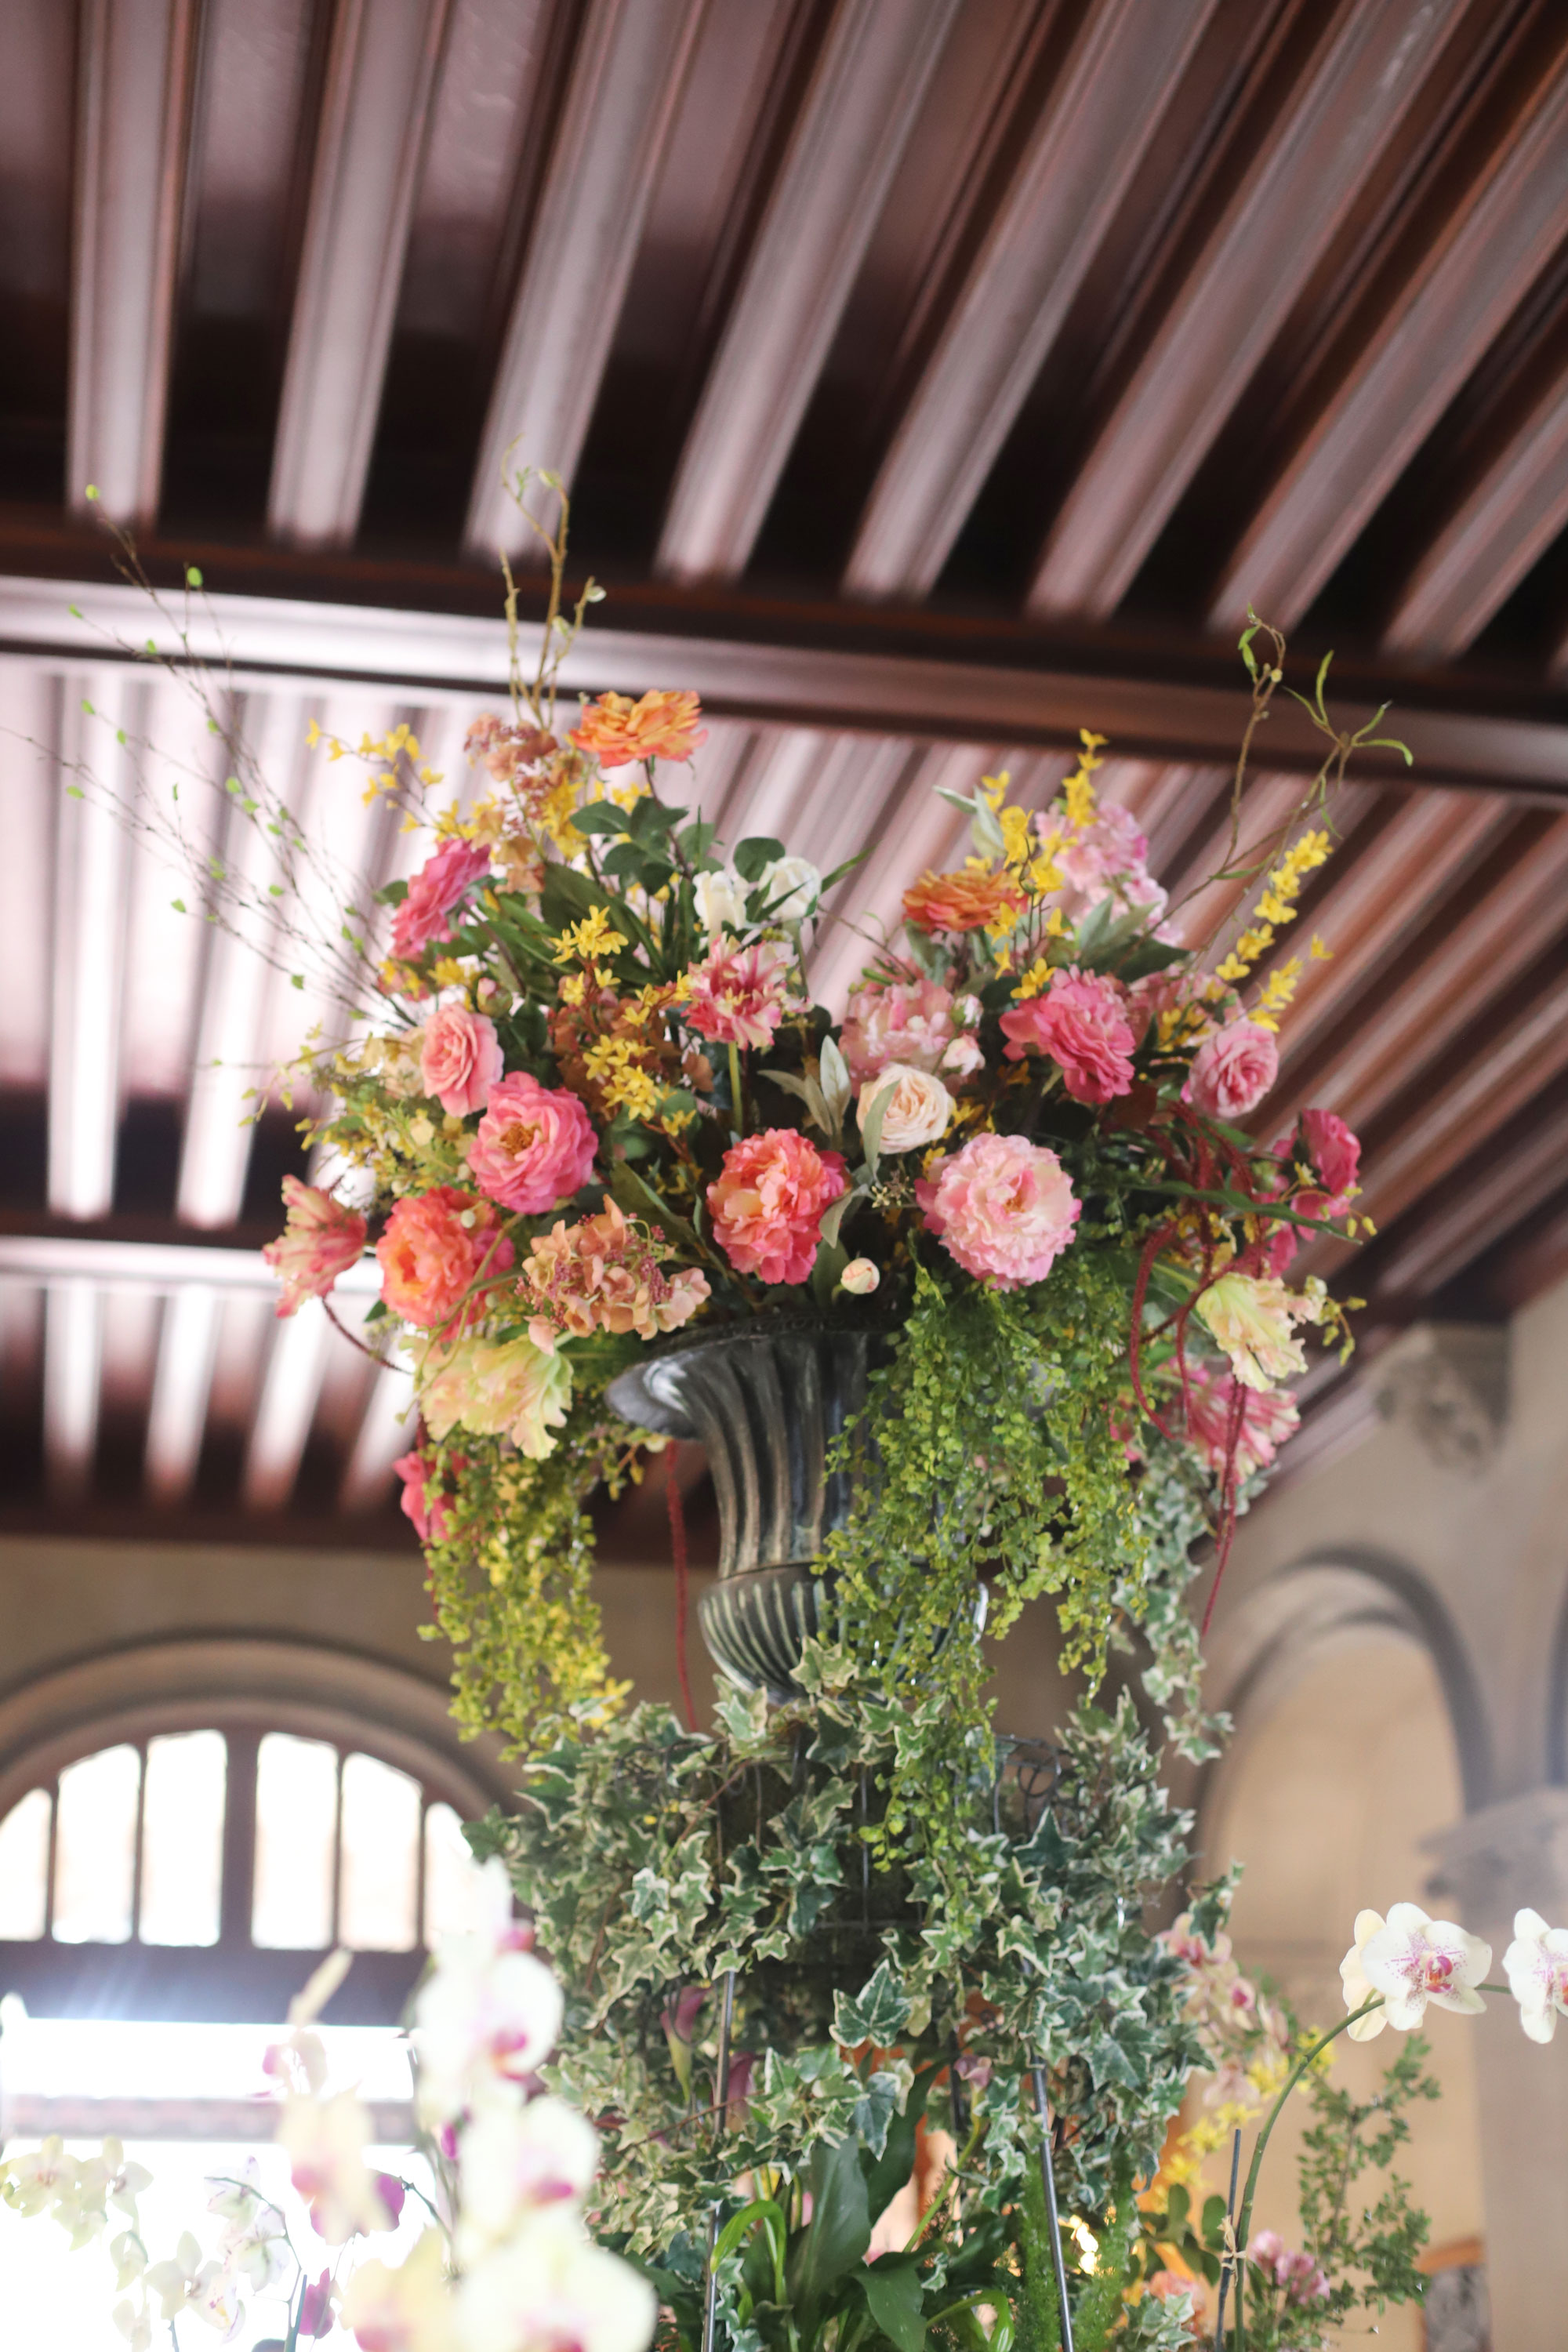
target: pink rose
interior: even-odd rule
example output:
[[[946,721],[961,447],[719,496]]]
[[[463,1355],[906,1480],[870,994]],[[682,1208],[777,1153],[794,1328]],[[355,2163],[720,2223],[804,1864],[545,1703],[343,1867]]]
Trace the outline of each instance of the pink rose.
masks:
[[[702,961],[689,968],[690,995],[681,1013],[687,1025],[708,1041],[755,1048],[770,1045],[783,1011],[791,959],[786,950],[766,942],[742,949],[717,944]]]
[[[1004,1013],[1000,1024],[1008,1040],[1006,1058],[1018,1061],[1030,1049],[1041,1052],[1058,1063],[1067,1092],[1077,1101],[1096,1106],[1131,1090],[1134,1034],[1128,1022],[1122,991],[1109,978],[1081,974],[1075,970],[1055,974],[1048,991]]]
[[[451,1003],[437,1010],[424,1025],[420,1056],[422,1081],[426,1093],[437,1097],[446,1113],[463,1118],[482,1108],[490,1089],[502,1075],[503,1058],[494,1023],[460,1003]]]
[[[797,1129],[770,1129],[743,1139],[725,1152],[720,1177],[708,1187],[706,1198],[719,1243],[738,1272],[758,1274],[765,1283],[804,1283],[812,1273],[824,1212],[847,1189],[845,1161],[837,1151],[820,1151]]]
[[[944,1069],[960,1078],[977,1067],[982,1058],[977,1042],[959,1028],[952,992],[935,982],[922,978],[886,984],[869,981],[851,992],[839,1043],[852,1077],[862,1087],[892,1062],[933,1073]]]
[[[1216,1477],[1225,1471],[1229,1433],[1237,1395],[1244,1400],[1236,1448],[1236,1471],[1239,1482],[1272,1464],[1279,1449],[1299,1426],[1299,1411],[1290,1394],[1279,1391],[1261,1391],[1240,1386],[1229,1372],[1222,1373],[1199,1365],[1189,1373],[1186,1435],[1190,1445]]]
[[[551,1211],[573,1196],[591,1175],[596,1147],[595,1130],[581,1100],[566,1088],[548,1090],[525,1072],[500,1079],[491,1090],[484,1116],[468,1149],[470,1172],[482,1192],[511,1211],[531,1215]]]
[[[1331,1201],[1339,1204],[1346,1200],[1358,1181],[1361,1149],[1360,1140],[1337,1114],[1322,1109],[1307,1109],[1301,1113],[1300,1125],[1307,1152]]]
[[[448,1498],[437,1490],[433,1497],[430,1493],[430,1470],[420,1452],[416,1449],[398,1458],[391,1466],[404,1484],[399,1507],[410,1521],[421,1544],[446,1541],[451,1528]]]
[[[476,881],[489,870],[491,854],[486,847],[458,839],[444,843],[410,880],[405,897],[395,911],[391,938],[392,953],[401,961],[416,955],[432,941],[447,940],[452,934],[448,918]]]
[[[291,1317],[308,1298],[327,1297],[340,1275],[357,1262],[364,1247],[367,1227],[364,1216],[343,1209],[329,1193],[288,1174],[281,1181],[287,1215],[284,1234],[264,1247],[261,1255],[280,1278],[284,1291],[275,1311],[279,1318]]]
[[[1205,1116],[1233,1122],[1247,1115],[1263,1100],[1278,1076],[1278,1046],[1273,1034],[1251,1019],[1238,1018],[1209,1034],[1197,1050],[1181,1097],[1184,1103]]]
[[[511,1267],[514,1253],[509,1238],[495,1239],[496,1215],[489,1203],[448,1186],[440,1186],[425,1194],[398,1200],[374,1253],[382,1268],[382,1297],[390,1309],[407,1322],[430,1329],[449,1328],[482,1266],[488,1276],[499,1276]],[[483,1299],[474,1298],[462,1317],[464,1325],[481,1318]]]
[[[933,1163],[932,1180],[917,1182],[914,1191],[928,1229],[941,1236],[950,1255],[969,1273],[998,1288],[1010,1289],[1042,1280],[1070,1241],[1082,1207],[1056,1153],[1022,1137],[984,1132],[972,1138],[956,1155],[944,1156]]]

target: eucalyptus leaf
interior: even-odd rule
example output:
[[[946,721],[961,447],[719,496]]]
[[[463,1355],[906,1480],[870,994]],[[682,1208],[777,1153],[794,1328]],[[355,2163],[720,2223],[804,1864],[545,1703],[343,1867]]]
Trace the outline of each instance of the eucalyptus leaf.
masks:
[[[733,854],[733,863],[736,870],[748,884],[754,886],[759,882],[767,867],[784,856],[784,844],[772,837],[755,836],[746,838],[738,844]]]

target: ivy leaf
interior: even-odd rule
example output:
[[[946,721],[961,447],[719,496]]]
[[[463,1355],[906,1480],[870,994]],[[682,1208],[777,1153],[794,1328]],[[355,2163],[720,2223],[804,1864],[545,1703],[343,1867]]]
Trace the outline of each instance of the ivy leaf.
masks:
[[[833,2038],[842,2047],[852,2048],[868,2042],[883,2048],[895,2041],[909,2018],[910,2002],[900,1978],[895,1975],[890,1960],[885,1957],[857,1996],[836,1991]]]

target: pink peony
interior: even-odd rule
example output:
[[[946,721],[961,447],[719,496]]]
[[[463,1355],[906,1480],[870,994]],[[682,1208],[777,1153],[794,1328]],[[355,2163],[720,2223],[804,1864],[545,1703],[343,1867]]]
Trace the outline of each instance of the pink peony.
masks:
[[[1030,1048],[1046,1054],[1058,1064],[1067,1092],[1079,1102],[1096,1106],[1131,1090],[1134,1034],[1127,1020],[1123,992],[1112,979],[1081,974],[1076,970],[1055,974],[1048,991],[1004,1013],[1000,1024],[1008,1040],[1006,1058],[1019,1061]]]
[[[399,1506],[411,1523],[421,1544],[445,1541],[450,1530],[449,1501],[438,1489],[432,1497],[430,1467],[416,1448],[398,1458],[391,1467],[404,1484]]]
[[[824,1212],[847,1190],[846,1162],[837,1151],[820,1151],[797,1129],[769,1129],[743,1139],[726,1151],[720,1177],[707,1188],[707,1201],[717,1240],[738,1272],[757,1274],[767,1283],[804,1283],[812,1273]]]
[[[468,1166],[480,1191],[510,1210],[530,1215],[549,1212],[572,1197],[591,1175],[596,1147],[595,1130],[581,1100],[568,1089],[546,1089],[526,1072],[501,1078],[490,1092],[485,1114],[468,1146]]]
[[[463,1118],[482,1108],[490,1089],[502,1075],[503,1058],[494,1024],[485,1015],[475,1013],[460,1003],[451,1003],[437,1011],[424,1025],[419,1063],[425,1090],[437,1098],[446,1113]]]
[[[343,1208],[327,1192],[307,1185],[289,1173],[281,1180],[287,1215],[284,1234],[264,1247],[261,1255],[281,1280],[284,1291],[275,1311],[279,1318],[291,1317],[309,1298],[327,1297],[341,1275],[359,1260],[367,1236],[365,1217]]]
[[[940,1235],[951,1255],[968,1272],[999,1288],[1011,1289],[1043,1279],[1072,1237],[1081,1207],[1056,1153],[1020,1137],[984,1132],[973,1137],[956,1155],[945,1155],[933,1163],[932,1179],[916,1183],[915,1193],[928,1229]]]
[[[862,1086],[891,1063],[962,1078],[979,1067],[983,1057],[977,1040],[959,1025],[952,993],[934,981],[913,977],[909,982],[865,982],[851,992],[840,1041],[846,1062],[855,1082]]]
[[[689,970],[691,993],[682,1011],[687,1024],[708,1041],[754,1048],[769,1045],[783,1012],[791,958],[784,948],[764,942],[744,949],[717,944],[704,960]]]
[[[1261,1102],[1274,1084],[1278,1072],[1278,1047],[1273,1033],[1250,1019],[1239,1018],[1211,1033],[1198,1048],[1181,1097],[1189,1107],[1208,1117],[1232,1122],[1247,1116]]]
[[[510,1239],[495,1239],[496,1216],[488,1203],[451,1187],[440,1186],[425,1194],[398,1200],[374,1253],[382,1267],[382,1296],[388,1307],[405,1320],[427,1329],[449,1328],[482,1266],[488,1276],[499,1276],[511,1267],[514,1253]],[[462,1318],[465,1325],[482,1317],[483,1300],[474,1299]]]
[[[1360,1140],[1337,1114],[1321,1109],[1307,1109],[1301,1113],[1300,1126],[1307,1152],[1334,1205],[1333,1214],[1346,1202],[1358,1181],[1361,1150]]]
[[[1232,1375],[1196,1366],[1188,1376],[1187,1440],[1214,1475],[1222,1475],[1226,1467],[1228,1435],[1238,1393],[1244,1400],[1235,1460],[1237,1479],[1242,1482],[1272,1463],[1279,1449],[1298,1428],[1300,1417],[1294,1399],[1282,1391],[1261,1391],[1239,1386]]]
[[[457,838],[443,843],[409,882],[405,897],[395,913],[391,941],[393,956],[402,961],[419,954],[430,942],[451,938],[449,917],[476,881],[489,869],[489,849]]]

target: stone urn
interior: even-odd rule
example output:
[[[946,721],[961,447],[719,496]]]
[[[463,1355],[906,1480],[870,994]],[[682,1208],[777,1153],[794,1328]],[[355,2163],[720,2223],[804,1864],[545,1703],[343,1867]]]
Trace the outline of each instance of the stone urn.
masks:
[[[805,1640],[823,1627],[835,1580],[818,1568],[826,1538],[848,1519],[851,1480],[826,1464],[834,1441],[866,1402],[868,1377],[887,1344],[887,1332],[828,1322],[777,1325],[759,1321],[758,1326],[700,1339],[645,1360],[614,1379],[606,1394],[612,1410],[629,1423],[705,1447],[721,1522],[719,1580],[699,1604],[703,1638],[712,1656],[737,1682],[781,1702],[800,1695],[795,1675]]]

